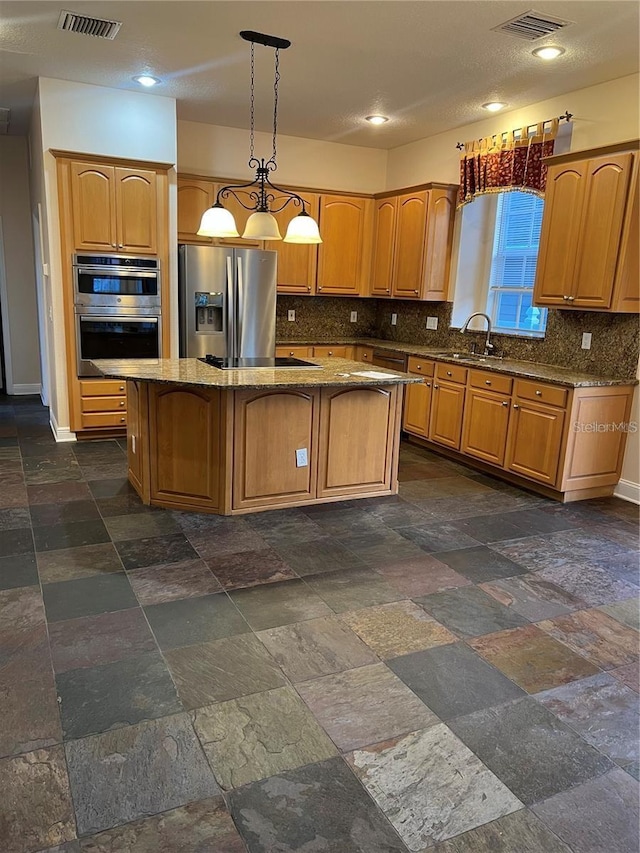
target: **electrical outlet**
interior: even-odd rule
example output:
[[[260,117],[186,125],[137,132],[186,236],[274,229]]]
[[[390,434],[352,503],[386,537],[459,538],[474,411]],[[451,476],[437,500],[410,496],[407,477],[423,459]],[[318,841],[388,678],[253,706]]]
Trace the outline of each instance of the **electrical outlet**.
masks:
[[[352,323],[356,323],[358,319],[358,315],[357,311],[351,311],[350,314],[350,322]]]
[[[287,317],[289,322],[295,322],[296,318],[296,314],[295,310],[289,309],[287,313]]]
[[[438,324],[438,318],[429,316],[426,320],[426,328],[430,330],[437,330]]]
[[[591,347],[592,339],[592,333],[584,332],[582,335],[582,339],[581,348],[588,351]]]
[[[295,451],[296,455],[296,467],[308,467],[308,456],[306,447]]]
[[[398,325],[397,324],[397,313],[392,313],[390,322],[392,326]]]

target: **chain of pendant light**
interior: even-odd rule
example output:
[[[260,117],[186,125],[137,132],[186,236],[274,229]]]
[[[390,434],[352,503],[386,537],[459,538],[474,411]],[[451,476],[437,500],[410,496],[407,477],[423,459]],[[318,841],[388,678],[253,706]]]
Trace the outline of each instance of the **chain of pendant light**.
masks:
[[[250,66],[250,158],[255,160],[255,142],[254,138],[255,132],[255,43],[251,41]],[[277,124],[278,102],[278,88],[280,79],[279,64],[279,57],[280,49],[275,47],[274,95],[273,133],[272,148],[272,155],[268,163],[272,165],[273,170],[277,169],[277,164],[276,160],[277,152]]]

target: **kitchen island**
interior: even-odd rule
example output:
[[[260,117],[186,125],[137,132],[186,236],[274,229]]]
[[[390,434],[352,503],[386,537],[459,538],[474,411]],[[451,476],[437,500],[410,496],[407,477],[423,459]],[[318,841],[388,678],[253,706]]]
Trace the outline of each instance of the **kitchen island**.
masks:
[[[220,370],[196,359],[124,360],[100,360],[93,362],[105,377],[127,381],[127,429],[129,480],[145,503],[176,509],[228,515],[396,493],[403,392],[404,384],[420,382],[420,378],[343,359],[312,359],[317,368],[299,368]]]

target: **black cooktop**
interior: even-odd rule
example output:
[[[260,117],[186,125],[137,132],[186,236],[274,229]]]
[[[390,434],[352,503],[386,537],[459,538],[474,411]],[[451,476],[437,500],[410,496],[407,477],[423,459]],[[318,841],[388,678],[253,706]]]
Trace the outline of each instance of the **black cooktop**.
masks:
[[[213,367],[224,370],[237,369],[248,369],[265,368],[269,369],[284,368],[292,369],[299,368],[321,369],[319,365],[304,361],[300,359],[289,357],[259,358],[228,358],[216,356],[209,354],[199,360]]]

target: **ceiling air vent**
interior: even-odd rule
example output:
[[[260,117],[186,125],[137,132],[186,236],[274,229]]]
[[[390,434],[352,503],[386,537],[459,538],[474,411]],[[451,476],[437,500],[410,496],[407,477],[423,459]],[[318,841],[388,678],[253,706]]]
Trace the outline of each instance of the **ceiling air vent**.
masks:
[[[538,12],[530,10],[492,29],[494,31],[501,32],[525,40],[531,41],[551,35],[563,28],[572,24],[573,22],[561,19],[542,13]]]
[[[105,39],[113,40],[116,36],[123,22],[86,16],[63,10],[60,15],[57,26],[58,29],[83,34]]]
[[[6,135],[8,132],[10,121],[10,108],[0,108],[0,135]]]

